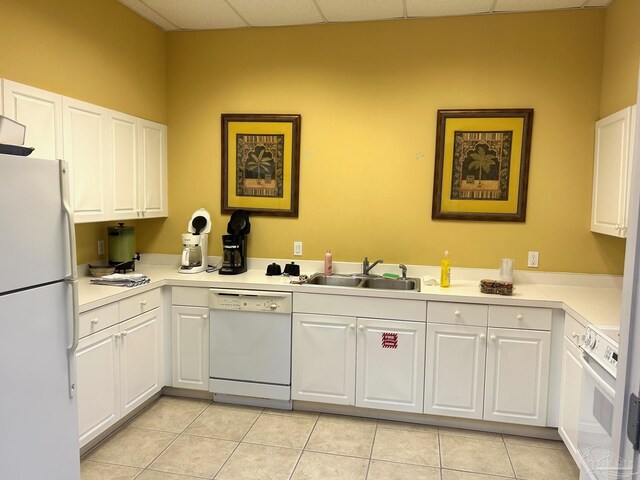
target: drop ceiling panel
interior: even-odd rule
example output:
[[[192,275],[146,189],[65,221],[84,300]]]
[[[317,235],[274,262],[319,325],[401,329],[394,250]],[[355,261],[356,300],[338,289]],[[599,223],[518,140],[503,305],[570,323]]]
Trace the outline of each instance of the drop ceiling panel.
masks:
[[[338,22],[361,21],[391,19],[404,17],[403,0],[315,0],[326,19],[330,22]]]
[[[605,7],[609,5],[612,1],[613,0],[590,0],[586,2],[585,6],[594,7]]]
[[[577,8],[583,6],[585,0],[497,0],[494,9],[495,12],[526,11],[551,10],[556,9]]]
[[[247,25],[239,15],[223,0],[143,0],[147,5],[161,16],[167,19],[181,29],[191,29],[195,30],[246,27]]]
[[[454,1],[450,0],[406,0],[407,10],[407,17],[452,16],[485,13],[489,12],[494,0],[458,0]]]
[[[325,21],[312,0],[228,0],[229,4],[252,26],[272,26],[295,25],[321,23]]]
[[[176,30],[179,28],[173,24],[143,3],[141,0],[119,0],[121,4],[126,6],[138,14],[166,31]]]

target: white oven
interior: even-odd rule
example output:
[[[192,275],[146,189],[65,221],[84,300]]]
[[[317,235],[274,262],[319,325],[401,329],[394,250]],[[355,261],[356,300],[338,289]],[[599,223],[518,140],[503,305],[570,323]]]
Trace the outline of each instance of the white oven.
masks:
[[[581,400],[578,433],[578,450],[581,458],[580,473],[580,480],[609,480],[618,477],[620,466],[615,455],[611,451],[617,360],[617,346],[592,327],[588,327],[583,342],[580,346],[582,369],[582,381]]]
[[[210,289],[209,297],[210,319],[210,391],[219,394],[266,399],[289,402],[291,398],[291,359],[292,293],[243,290]]]

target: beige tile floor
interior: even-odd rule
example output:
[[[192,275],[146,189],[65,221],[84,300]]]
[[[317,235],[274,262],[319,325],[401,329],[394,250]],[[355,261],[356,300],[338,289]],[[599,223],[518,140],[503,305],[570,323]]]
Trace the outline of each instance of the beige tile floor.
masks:
[[[579,472],[562,442],[386,421],[303,412],[286,412],[258,408],[216,404],[207,401],[164,396],[83,458],[81,480],[187,480],[192,479],[247,480],[333,480],[502,480],[506,478],[528,480],[578,480]]]

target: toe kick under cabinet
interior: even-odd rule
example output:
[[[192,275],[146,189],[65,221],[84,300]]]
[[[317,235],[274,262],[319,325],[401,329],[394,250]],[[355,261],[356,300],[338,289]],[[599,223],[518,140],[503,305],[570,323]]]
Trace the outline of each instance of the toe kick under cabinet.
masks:
[[[550,358],[552,310],[543,308],[497,306],[436,302],[429,302],[426,351],[425,413],[439,415],[479,419],[539,426],[546,426]]]
[[[292,370],[292,399],[398,411],[422,413],[423,407],[424,366],[426,319],[426,301],[324,295],[320,294],[294,294]]]
[[[160,289],[154,289],[80,314],[80,340],[76,354],[77,389],[80,447],[86,444],[161,390],[163,365],[162,354],[162,314]]]

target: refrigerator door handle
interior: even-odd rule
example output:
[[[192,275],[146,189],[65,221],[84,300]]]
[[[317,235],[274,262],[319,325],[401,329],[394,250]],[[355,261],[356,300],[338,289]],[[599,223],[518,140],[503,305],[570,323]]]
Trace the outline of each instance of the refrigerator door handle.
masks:
[[[71,332],[71,342],[67,349],[68,363],[69,394],[72,399],[75,395],[76,389],[76,377],[75,358],[79,340],[79,314],[78,291],[78,280],[65,279],[65,283],[71,287],[72,297],[72,314],[70,317],[69,331]]]
[[[70,205],[69,174],[69,169],[68,162],[63,160],[59,160],[61,194],[63,207],[67,221],[69,245],[70,274],[65,278],[73,280],[77,279],[77,268],[76,245],[75,229],[73,212]]]

